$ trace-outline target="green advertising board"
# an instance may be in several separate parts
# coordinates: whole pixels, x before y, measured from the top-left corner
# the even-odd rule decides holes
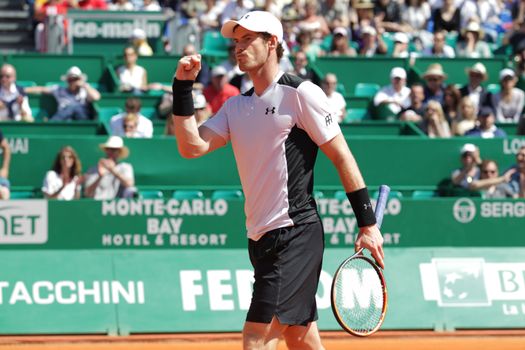
[[[148,250],[179,249],[245,248],[247,244],[245,225],[244,204],[243,200],[203,199],[157,199],[102,201],[84,200],[74,201],[18,200],[0,202],[0,250],[22,249],[26,250],[141,249]],[[479,198],[446,198],[421,200],[392,198],[388,201],[382,231],[386,247],[524,247],[525,200],[483,200]],[[325,232],[325,240],[328,247],[353,247],[358,230],[351,206],[346,199],[320,198],[317,201]],[[505,239],[495,239],[497,233],[504,233]]]
[[[253,276],[246,249],[218,249],[186,250],[144,251],[139,250],[117,251],[34,251],[29,254],[24,251],[3,251],[4,267],[0,272],[0,334],[93,333],[127,334],[134,333],[192,332],[223,332],[240,331],[250,302]],[[389,294],[388,312],[382,329],[426,329],[447,330],[471,328],[525,328],[525,248],[391,248],[386,250],[386,277]],[[350,253],[348,249],[327,248],[317,296],[320,330],[340,330],[331,310],[329,292],[333,274],[340,262]]]

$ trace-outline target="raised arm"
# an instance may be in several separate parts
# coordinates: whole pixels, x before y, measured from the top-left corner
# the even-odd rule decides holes
[[[179,152],[184,158],[194,158],[199,157],[212,151],[221,146],[225,145],[226,141],[220,136],[205,126],[198,127],[194,114],[192,91],[193,84],[201,68],[201,55],[184,56],[179,60],[173,83],[173,121],[175,128],[175,134]]]
[[[373,218],[373,224],[365,224],[374,217],[369,201],[365,183],[358,166],[342,134],[341,133],[320,147],[323,152],[332,162],[336,168],[342,183],[351,203],[358,221],[359,233],[355,243],[355,250],[357,251],[362,248],[368,249],[379,265],[384,268],[383,238]],[[359,221],[364,221],[364,225]]]

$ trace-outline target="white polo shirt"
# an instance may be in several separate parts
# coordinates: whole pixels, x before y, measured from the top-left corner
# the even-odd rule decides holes
[[[293,75],[280,72],[260,97],[252,89],[244,94],[230,98],[217,113],[203,124],[226,140],[231,142],[246,200],[245,207],[247,234],[250,239],[257,240],[266,232],[277,228],[318,221],[316,205],[312,195],[314,166],[319,146],[332,139],[341,132],[336,118],[331,114],[326,95],[319,87],[308,81],[304,81]]]

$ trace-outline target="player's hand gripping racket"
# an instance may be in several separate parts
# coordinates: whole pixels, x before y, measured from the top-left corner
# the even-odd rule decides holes
[[[331,293],[332,309],[337,320],[343,329],[354,336],[367,336],[376,332],[382,324],[386,313],[387,305],[387,292],[385,280],[381,269],[373,260],[363,255],[363,249],[361,249],[343,262],[336,272],[333,279]],[[381,226],[385,207],[390,190],[389,186],[381,185],[375,211],[377,226]]]

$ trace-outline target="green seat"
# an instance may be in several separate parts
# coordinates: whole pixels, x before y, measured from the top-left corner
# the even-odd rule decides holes
[[[46,82],[45,85],[47,87],[51,87],[57,85],[62,87],[66,87],[66,82],[62,81],[48,81],[50,82]]]
[[[111,118],[112,117],[122,112],[123,110],[119,107],[99,107],[97,108],[98,112],[98,117],[101,122],[109,122]]]
[[[35,81],[25,80],[18,80],[17,79],[16,84],[24,88],[29,87],[37,86],[37,85]]]
[[[142,107],[140,111],[140,113],[144,116],[149,119],[153,119],[156,118],[157,112],[156,108],[154,107]]]
[[[142,199],[161,199],[164,197],[162,191],[158,190],[140,190],[139,193],[139,198]]]
[[[368,114],[368,109],[364,108],[350,108],[346,110],[348,111],[347,112],[343,122],[345,123],[349,123],[353,122],[360,121],[367,118]]]
[[[492,83],[487,85],[487,91],[493,94],[496,94],[500,92],[501,88],[500,84]]]
[[[203,33],[203,48],[201,52],[206,55],[221,54],[227,54],[228,49],[231,44],[230,40],[222,36],[219,31],[213,30],[209,30]]]
[[[393,120],[397,119],[397,113],[396,113],[392,110],[388,104],[381,104],[378,106],[374,106],[372,113],[371,112],[372,119],[379,120]]]
[[[389,196],[388,198],[390,199],[397,198],[395,199],[399,199],[403,198],[403,196],[402,192],[393,190],[394,191],[390,191]],[[372,197],[376,199],[377,199],[379,195],[379,191],[374,191]]]
[[[41,121],[49,117],[48,112],[44,109],[37,107],[31,107],[32,114],[34,119],[37,121]]]
[[[173,193],[172,198],[175,199],[181,200],[186,199],[194,199],[203,198],[204,196],[203,192],[199,190],[175,190]]]
[[[243,193],[241,190],[215,190],[212,194],[212,199],[215,200],[219,199],[234,200],[240,200],[244,198]]]
[[[324,193],[322,191],[318,190],[314,190],[313,193],[313,197],[316,199],[320,198],[324,198]]]
[[[10,194],[10,199],[29,199],[34,198],[34,193],[31,191],[12,191]]]
[[[354,90],[354,95],[358,97],[366,97],[373,98],[375,95],[380,89],[380,88],[379,84],[371,83],[357,83]]]
[[[347,196],[345,191],[343,190],[339,190],[334,193],[334,198],[339,200],[343,200],[347,199]]]
[[[436,191],[428,190],[416,190],[412,192],[412,198],[415,199],[425,199],[437,197],[439,196],[437,192]]]

